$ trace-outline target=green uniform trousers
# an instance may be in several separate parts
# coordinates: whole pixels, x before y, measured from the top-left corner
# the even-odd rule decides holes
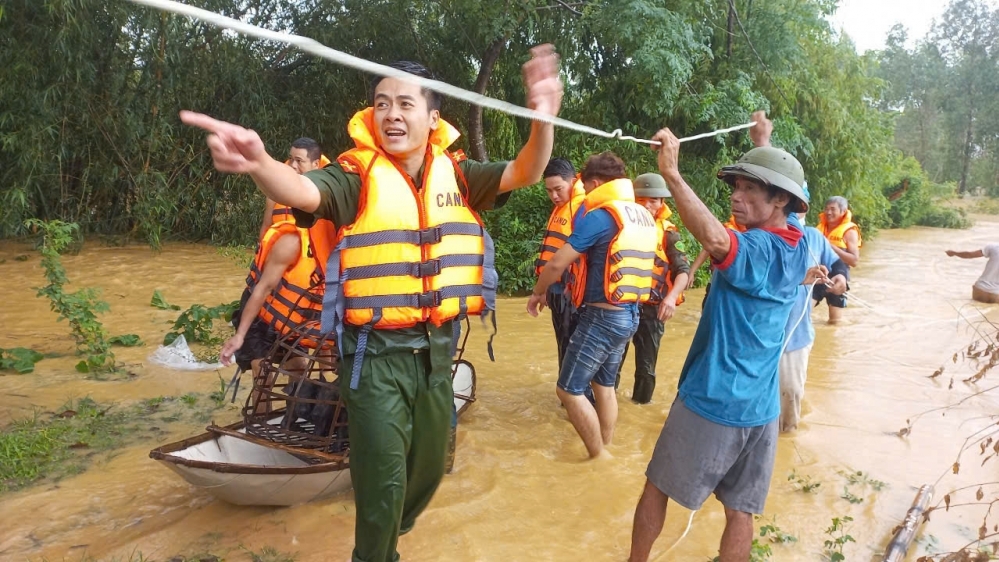
[[[355,545],[352,562],[393,562],[400,559],[396,549],[399,535],[412,529],[417,517],[429,503],[444,475],[453,409],[453,393],[451,381],[451,358],[446,353],[435,353],[433,362],[430,350],[365,355],[357,390],[352,390],[346,383],[341,387],[348,412],[350,443],[349,463],[356,504]],[[355,355],[344,356],[340,373],[351,373]]]
[[[641,307],[638,328],[632,340],[635,348],[635,383],[632,396],[632,400],[637,403],[643,404],[651,402],[656,384],[655,372],[660,345],[665,329],[665,324],[658,320],[658,305],[643,304]],[[628,345],[626,345],[621,365],[619,370],[615,387],[620,383],[621,374],[628,352]]]

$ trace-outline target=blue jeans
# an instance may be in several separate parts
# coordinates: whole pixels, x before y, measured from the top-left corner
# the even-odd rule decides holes
[[[639,308],[635,306],[614,310],[584,305],[581,309],[578,324],[570,340],[558,379],[558,387],[569,394],[582,395],[592,382],[605,387],[614,387],[616,377],[622,361],[625,347],[634,335],[638,327],[639,317]]]

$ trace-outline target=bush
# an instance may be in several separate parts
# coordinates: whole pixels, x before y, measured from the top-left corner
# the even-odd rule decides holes
[[[942,207],[933,203],[934,199],[954,197],[957,186],[952,182],[938,184],[931,181],[915,159],[909,156],[902,161],[893,175],[891,183],[883,189],[883,193],[890,203],[888,214],[892,228],[905,228],[915,225],[960,229],[969,228],[972,224],[964,210]]]
[[[977,202],[971,210],[975,213],[994,215],[999,215],[999,199],[991,198],[986,198]]]
[[[943,228],[960,229],[970,228],[973,223],[967,216],[966,212],[962,209],[958,209],[948,208],[932,205],[926,211],[920,218],[917,223],[917,225]]]
[[[929,180],[919,163],[914,158],[908,157],[901,164],[893,175],[891,184],[883,189],[883,193],[890,203],[888,214],[891,228],[906,228],[915,224],[931,204],[931,198],[927,188]]]
[[[534,264],[552,207],[543,187],[539,185],[523,189],[513,193],[506,204],[498,210],[484,214],[483,219],[487,229],[494,240],[496,251],[496,266],[499,277],[499,292],[505,294],[524,294],[531,291],[536,281]]]

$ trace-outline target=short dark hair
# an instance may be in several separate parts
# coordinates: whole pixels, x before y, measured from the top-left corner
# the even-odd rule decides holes
[[[297,149],[304,149],[307,151],[307,155],[310,161],[315,161],[321,159],[322,151],[318,143],[314,139],[306,137],[302,137],[297,139],[292,143],[291,147]]]
[[[615,154],[609,150],[598,154],[590,156],[585,163],[581,172],[581,177],[582,181],[598,180],[607,182],[628,177],[624,162]]]
[[[410,61],[397,61],[387,65],[392,68],[423,78],[430,79],[435,79],[434,75],[425,67],[418,63]],[[421,91],[427,102],[429,110],[440,110],[442,102],[442,97],[439,93],[421,87]],[[378,84],[387,77],[378,75],[372,78],[370,83],[369,100],[369,104],[373,105],[375,92]]]
[[[558,176],[569,182],[571,182],[575,176],[575,170],[571,162],[563,158],[557,157],[550,160],[543,173],[543,178],[546,178]]]
[[[788,203],[782,208],[785,217],[787,217],[798,208],[799,203],[797,198],[794,195],[787,191],[771,184],[762,184],[759,182],[754,182],[764,186],[767,191],[767,200],[772,201],[777,195],[782,193],[787,195],[789,199]]]

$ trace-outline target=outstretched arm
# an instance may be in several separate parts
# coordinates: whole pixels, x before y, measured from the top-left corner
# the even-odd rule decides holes
[[[230,173],[249,174],[257,186],[265,196],[277,202],[312,213],[318,208],[320,200],[319,191],[313,182],[297,173],[290,167],[268,155],[261,139],[255,131],[230,123],[214,119],[206,115],[185,110],[180,112],[181,122],[208,131],[207,143],[217,170]]]
[[[669,129],[662,129],[652,139],[661,143],[658,152],[658,161],[660,172],[669,187],[679,214],[685,226],[701,244],[711,257],[717,261],[723,261],[731,249],[731,241],[728,229],[712,213],[687,184],[680,174],[678,167],[679,141]]]
[[[523,67],[523,76],[527,93],[527,104],[529,108],[554,117],[558,114],[563,94],[563,86],[559,76],[558,57],[552,46],[546,44],[531,49],[532,58]],[[552,124],[533,121],[530,137],[515,159],[508,164],[502,176],[499,189],[500,193],[506,192],[535,184],[539,181],[551,156],[554,139],[554,128]]]
[[[983,251],[980,249],[973,251],[959,251],[947,250],[946,254],[951,257],[958,257],[962,258],[967,259],[979,258],[984,257]]]

